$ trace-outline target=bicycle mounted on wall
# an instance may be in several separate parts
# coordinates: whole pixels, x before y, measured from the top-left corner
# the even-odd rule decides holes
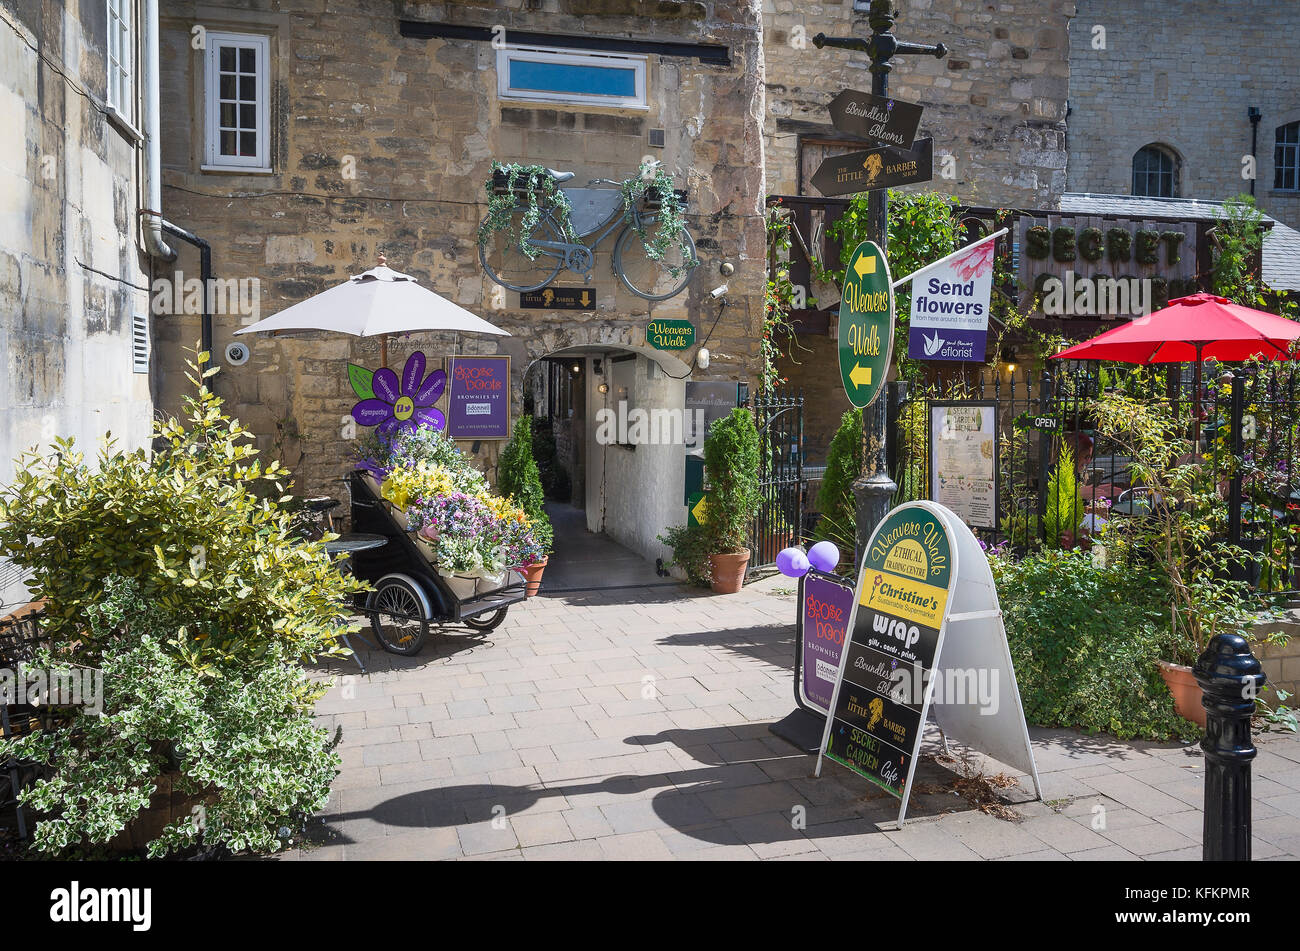
[[[581,275],[589,284],[596,246],[622,225],[611,255],[611,268],[629,292],[651,301],[667,300],[684,290],[699,262],[694,241],[682,219],[686,194],[672,188],[672,182],[657,161],[643,164],[638,175],[621,182],[608,179],[591,180],[586,187],[559,188],[575,174],[535,166],[494,166],[493,179],[488,183],[489,209],[479,228],[479,257],[485,273],[500,286],[522,293],[539,290],[551,283],[563,268]]]

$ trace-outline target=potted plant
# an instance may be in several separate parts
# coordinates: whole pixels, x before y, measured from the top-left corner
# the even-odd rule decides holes
[[[512,501],[523,510],[529,524],[529,537],[519,539],[516,549],[521,560],[515,565],[525,574],[527,596],[534,596],[538,591],[553,543],[553,530],[545,508],[545,499],[539,471],[533,452],[532,416],[522,415],[515,423],[511,438],[504,449],[498,462],[497,487],[499,493]]]
[[[729,415],[714,422],[704,445],[705,471],[709,486],[706,505],[705,529],[710,542],[709,564],[713,591],[720,593],[736,593],[741,589],[751,554],[748,544],[750,528],[762,502],[758,477],[760,461],[760,442],[752,414],[745,408],[735,408]]]
[[[1223,504],[1216,491],[1213,474],[1181,433],[1184,429],[1164,402],[1140,400],[1112,391],[1095,401],[1099,431],[1116,442],[1117,451],[1132,457],[1133,484],[1145,487],[1150,503],[1147,514],[1137,517],[1112,517],[1100,541],[1132,561],[1136,571],[1155,565],[1168,585],[1170,628],[1164,657],[1154,659],[1172,695],[1176,713],[1204,728],[1207,721],[1199,687],[1191,668],[1216,633],[1225,632],[1248,636],[1264,605],[1245,582],[1233,579],[1233,567],[1257,557],[1220,540]]]

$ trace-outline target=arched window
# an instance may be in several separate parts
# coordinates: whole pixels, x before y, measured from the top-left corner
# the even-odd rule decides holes
[[[1285,190],[1300,190],[1300,121],[1277,127],[1276,131],[1275,160],[1275,177],[1274,188]]]
[[[1148,145],[1138,150],[1133,159],[1132,192],[1133,196],[1160,197],[1177,197],[1177,164],[1174,155],[1168,150],[1156,145]]]

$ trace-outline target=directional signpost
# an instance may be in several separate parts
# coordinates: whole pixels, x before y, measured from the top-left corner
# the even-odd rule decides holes
[[[829,104],[830,117],[836,129],[846,134],[875,140],[899,149],[911,149],[924,110],[921,105],[874,95],[856,90],[844,89]]]
[[[865,240],[855,249],[846,268],[839,318],[839,357],[841,377],[848,398],[855,407],[862,408],[872,404],[883,388],[891,359],[894,328],[894,299],[888,264],[883,253],[875,242]]]
[[[916,141],[910,150],[883,147],[831,157],[823,161],[812,178],[812,184],[828,197],[889,188],[931,180],[933,176],[933,139],[925,138]]]

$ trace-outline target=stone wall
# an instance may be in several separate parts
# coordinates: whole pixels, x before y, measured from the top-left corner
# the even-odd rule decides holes
[[[56,436],[72,436],[93,461],[99,437],[111,430],[122,449],[134,449],[148,442],[152,406],[148,374],[132,372],[131,315],[149,313],[149,277],[136,243],[136,209],[141,202],[136,175],[137,140],[128,127],[109,120],[105,111],[105,13],[103,3],[23,3],[0,7],[0,122],[7,131],[0,141],[0,483],[11,481],[16,455],[39,444],[48,446]],[[0,564],[0,604],[26,599]]]
[[[398,366],[410,349],[423,349],[433,360],[453,351],[510,353],[518,413],[527,366],[549,353],[574,346],[616,350],[644,348],[644,326],[650,318],[690,317],[713,354],[709,378],[742,379],[755,375],[764,276],[762,43],[757,0],[720,0],[687,4],[645,4],[627,0],[550,0],[542,5],[514,2],[397,3],[365,0],[326,12],[316,2],[168,3],[163,28],[163,102],[175,104],[164,127],[165,209],[167,216],[211,241],[216,276],[261,279],[260,314],[274,313],[371,266],[382,249],[391,265],[512,333],[502,340],[419,334],[391,341],[389,364]],[[484,209],[483,185],[493,160],[534,162],[577,172],[576,180],[630,177],[646,154],[659,158],[690,195],[689,221],[704,263],[686,293],[653,307],[621,290],[608,268],[612,237],[599,247],[592,282],[597,304],[592,312],[522,310],[513,291],[495,301],[477,258],[476,229]],[[354,400],[345,378],[346,361],[377,366],[376,341],[318,336],[252,340],[252,359],[243,367],[225,367],[214,385],[264,445],[297,467],[301,490],[330,491],[351,446],[340,428]],[[483,41],[402,38],[398,18],[568,34],[721,44],[731,49],[731,66],[705,65],[694,59],[651,55],[646,112],[501,102],[496,91],[495,49]],[[274,170],[271,175],[227,175],[201,172],[202,61],[189,44],[193,25],[271,36]],[[197,320],[171,320],[160,330],[165,402],[174,406],[182,386],[179,349],[197,339]],[[709,295],[724,260],[736,264],[725,313]],[[246,317],[234,314],[216,317],[215,348],[218,357]],[[481,463],[491,470],[497,446],[480,443]],[[650,130],[664,129],[663,148],[650,146]],[[581,284],[580,277],[561,275],[559,285]],[[342,172],[355,160],[355,179]]]
[[[891,96],[925,105],[919,134],[934,138],[935,180],[921,187],[955,195],[968,204],[1046,208],[1066,189],[1064,126],[1069,66],[1067,24],[1076,4],[1062,0],[1018,0],[991,5],[983,0],[912,0],[900,7],[894,31],[901,40],[927,44],[945,43],[950,51],[944,60],[922,55],[897,56],[889,79]],[[800,192],[799,155],[800,137],[840,137],[830,122],[827,104],[843,88],[871,91],[867,54],[813,46],[814,35],[869,37],[866,9],[857,9],[853,0],[821,0],[812,4],[788,0],[765,0],[765,46],[768,110],[765,126],[768,192],[780,194],[819,194],[809,184]],[[953,159],[953,178],[941,177],[945,155]],[[816,167],[804,167],[801,180],[807,183]],[[816,165],[813,152],[804,166]]]
[[[1296,69],[1296,44],[1300,39],[1300,5],[1269,0],[1244,0],[1229,5],[1211,0],[1177,0],[1165,3],[1133,3],[1126,0],[1078,0],[1078,14],[1070,29],[1069,191],[1131,194],[1133,154],[1150,143],[1164,146],[1179,158],[1179,197],[1220,200],[1250,190],[1241,161],[1252,152],[1248,107],[1259,107],[1256,200],[1266,212],[1293,227],[1300,227],[1300,192],[1275,191],[1273,157],[1276,127],[1300,120],[1300,81]]]

